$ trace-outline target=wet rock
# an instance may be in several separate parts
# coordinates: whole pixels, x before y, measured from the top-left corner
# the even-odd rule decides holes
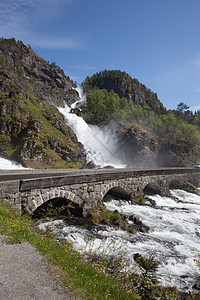
[[[138,225],[142,225],[142,221],[137,217],[134,217],[133,222],[134,220],[134,224]]]
[[[151,206],[155,207],[156,205],[156,201],[152,199],[148,198],[146,198],[146,202],[147,200],[151,205]]]
[[[143,224],[143,226],[139,228],[139,231],[145,233],[149,231],[151,229],[149,227]]]
[[[133,214],[128,217],[128,218],[130,221],[134,221],[135,215]]]
[[[200,278],[198,278],[198,279],[195,284],[194,283],[193,289],[200,291]]]
[[[133,221],[136,226],[137,230],[144,233],[148,232],[150,228],[146,225],[144,224],[143,223],[138,217],[133,217]]]

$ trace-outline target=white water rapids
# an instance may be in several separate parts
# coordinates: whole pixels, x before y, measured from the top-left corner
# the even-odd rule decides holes
[[[97,126],[87,124],[82,117],[78,116],[74,113],[71,113],[71,109],[73,109],[77,106],[85,101],[85,97],[82,92],[81,88],[76,88],[80,96],[80,100],[74,103],[70,107],[66,104],[64,108],[58,107],[59,111],[65,116],[65,121],[68,126],[74,131],[77,137],[79,142],[83,144],[86,151],[87,159],[88,162],[91,161],[95,163],[95,165],[102,167],[109,165],[111,165],[117,168],[123,168],[127,166],[123,165],[119,158],[116,157],[116,153],[118,148],[117,145],[117,138],[110,128],[101,128]]]
[[[162,285],[167,286],[174,286],[180,290],[186,292],[192,291],[194,284],[200,279],[200,268],[195,260],[200,253],[200,196],[180,190],[172,190],[171,193],[175,198],[162,197],[158,195],[150,196],[156,203],[156,207],[144,206],[135,205],[128,201],[112,199],[105,203],[107,209],[113,211],[116,209],[121,212],[123,211],[127,216],[133,214],[141,219],[145,225],[151,227],[148,233],[139,233],[135,235],[122,230],[116,230],[107,226],[96,226],[90,230],[80,226],[69,225],[62,220],[57,220],[40,224],[40,228],[44,230],[50,226],[56,235],[56,239],[63,239],[72,242],[76,250],[81,251],[102,251],[103,248],[110,253],[125,250],[128,259],[133,263],[133,254],[139,253],[147,257],[153,253],[155,257],[160,263],[159,272],[161,276]],[[88,242],[92,237],[92,243]]]

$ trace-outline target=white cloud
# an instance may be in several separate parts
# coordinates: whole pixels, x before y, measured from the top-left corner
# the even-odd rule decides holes
[[[38,37],[33,37],[31,42],[31,46],[39,48],[43,48],[60,49],[78,49],[83,48],[83,45],[77,40],[68,38],[52,37],[46,37],[36,36]]]
[[[33,46],[44,48],[63,49],[77,49],[83,47],[81,41],[77,38],[73,38],[54,36],[48,36],[48,34],[42,35],[40,30],[38,33],[38,28],[40,23],[51,22],[59,18],[62,14],[66,14],[68,5],[79,0],[10,0],[1,0],[0,11],[0,30],[1,36],[8,37],[15,37],[18,41],[18,39],[29,43]]]
[[[189,109],[194,112],[196,111],[200,111],[200,105],[198,105]]]
[[[88,65],[84,65],[76,64],[73,66],[73,69],[79,70],[83,70],[90,71],[96,70],[96,67]]]

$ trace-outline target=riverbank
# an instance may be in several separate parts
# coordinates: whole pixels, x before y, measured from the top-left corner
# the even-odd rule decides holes
[[[108,266],[111,272],[117,268],[118,274],[115,279],[112,273],[111,277],[105,268],[105,261],[100,257],[89,256],[87,257],[79,254],[73,249],[73,245],[65,241],[61,242],[56,241],[55,236],[47,234],[38,230],[35,223],[26,217],[22,217],[13,210],[4,204],[0,204],[0,234],[8,236],[4,242],[3,246],[13,247],[10,253],[15,253],[15,250],[19,248],[19,258],[15,257],[13,266],[10,259],[7,257],[7,267],[15,280],[15,276],[12,273],[18,272],[21,267],[21,272],[26,274],[25,281],[30,278],[29,284],[24,283],[18,274],[16,278],[20,284],[15,286],[17,290],[21,290],[21,286],[25,286],[25,289],[29,289],[28,285],[32,284],[37,286],[37,281],[34,282],[34,275],[31,275],[31,264],[38,274],[38,268],[44,267],[43,271],[47,270],[47,265],[51,276],[53,291],[56,287],[59,297],[51,299],[100,299],[120,300],[143,299],[161,299],[166,300],[168,296],[175,300],[188,299],[199,299],[198,295],[182,295],[173,289],[160,289],[161,287],[155,283],[155,290],[153,289],[154,283],[151,281],[150,289],[146,289],[146,277],[143,277],[143,274],[147,274],[145,268],[150,266],[154,268],[154,261],[150,258],[146,260],[141,259],[142,272],[138,278],[141,284],[138,291],[138,286],[134,284],[136,278],[133,272],[125,282],[123,276],[119,277],[121,268],[117,260],[108,261]],[[16,297],[12,298],[12,292],[8,289],[7,293],[11,298],[2,296],[0,299],[20,300],[35,299],[40,300],[44,298],[30,297]],[[142,298],[140,292],[143,291],[149,295],[156,290],[159,293],[159,298]],[[28,258],[28,270],[20,264],[22,260],[26,261]],[[28,249],[34,254],[40,255],[40,258],[32,259]],[[2,269],[1,273],[7,278],[10,274]],[[118,263],[111,268],[110,262]],[[41,289],[46,289],[45,283],[41,282],[43,286]],[[36,275],[40,281],[41,276]],[[143,265],[143,262],[147,262],[147,265]],[[0,244],[0,251],[3,253]],[[127,285],[123,283],[131,283]],[[51,288],[51,284],[47,289]],[[66,298],[58,298],[64,296]],[[11,255],[12,259],[15,256]],[[64,290],[65,294],[62,294]]]
[[[41,275],[31,275],[31,264],[37,273],[40,267],[44,273],[42,256],[50,268],[54,276],[49,280],[53,282],[48,288],[53,289],[57,287],[55,278],[59,278],[59,281],[67,292],[64,298],[58,298],[63,296],[60,290],[55,290],[59,296],[54,298],[45,297],[48,299],[107,299],[124,300],[139,299],[123,290],[110,276],[106,276],[99,270],[93,267],[91,263],[83,261],[80,255],[72,249],[72,245],[66,242],[58,243],[53,239],[53,237],[38,230],[33,222],[26,217],[22,217],[9,207],[0,203],[0,235],[7,235],[6,243],[0,246],[1,256],[4,252],[7,256],[10,250],[11,257],[14,259],[13,266],[9,256],[6,258],[7,262],[7,270],[1,272],[5,278],[11,275],[18,281],[19,285],[15,285],[18,290],[22,288],[29,289],[18,272],[14,277],[14,273],[20,270],[26,276],[26,280],[30,279],[29,284],[33,283],[35,276],[39,282],[43,280]],[[7,284],[7,290],[8,296],[0,299],[18,299],[22,300],[33,299],[44,299],[32,296],[12,298],[11,291],[8,280],[1,283]],[[26,261],[29,266],[28,271],[21,262]],[[14,253],[18,253],[22,256],[14,258]],[[9,249],[8,253],[5,249]],[[36,253],[40,253],[38,257]],[[44,282],[43,287],[46,286]]]

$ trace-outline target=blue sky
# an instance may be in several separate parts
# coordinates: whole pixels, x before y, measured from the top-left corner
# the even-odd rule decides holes
[[[31,45],[32,49],[49,62],[55,61],[75,82],[81,83],[86,77],[103,70],[119,69],[126,72],[143,83],[154,92],[158,94],[159,98],[167,108],[176,108],[181,101],[189,105],[191,109],[195,107],[200,109],[200,0],[195,0],[0,0],[0,35],[7,38],[12,37]]]

